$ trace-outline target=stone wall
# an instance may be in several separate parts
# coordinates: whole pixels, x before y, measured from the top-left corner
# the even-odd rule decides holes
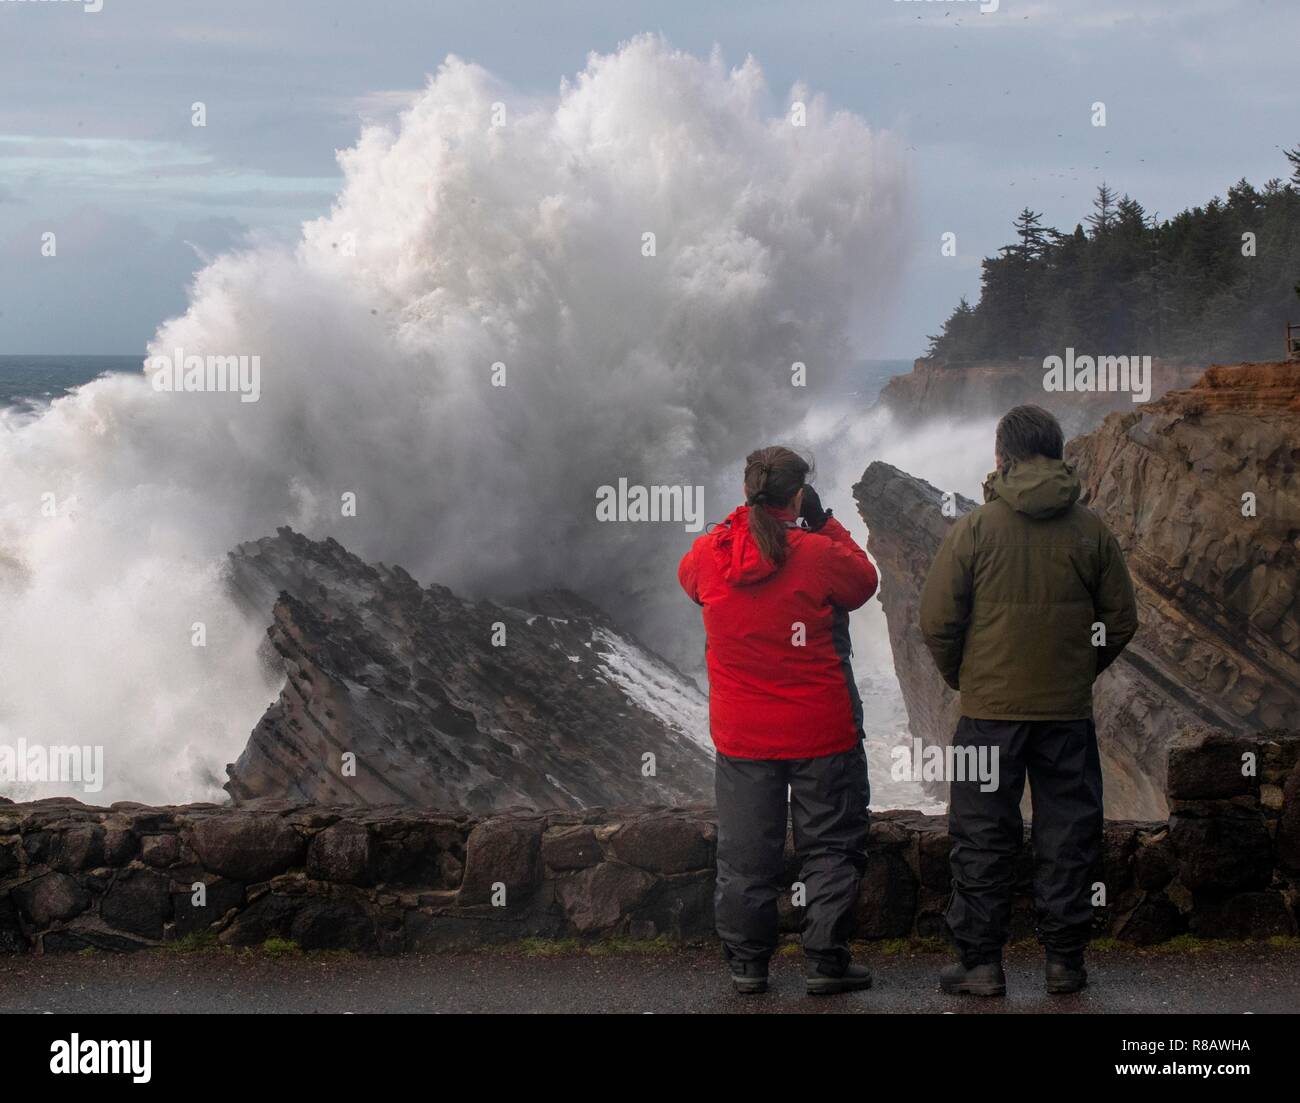
[[[230,946],[257,945],[272,937],[290,938],[305,948],[342,948],[380,952],[449,949],[539,937],[711,938],[715,822],[708,806],[540,813],[519,811],[482,818],[394,807],[336,808],[261,801],[250,806],[90,807],[65,798],[22,804],[0,803],[0,951],[133,950],[200,934]],[[1240,736],[1200,729],[1182,735],[1171,751],[1169,766],[1170,821],[1164,823],[1108,822],[1104,866],[1106,906],[1098,909],[1098,932],[1141,944],[1188,932],[1205,937],[1254,937],[1296,933],[1300,886],[1300,732]],[[945,818],[893,811],[874,816],[860,907],[859,935],[869,939],[940,935],[949,883]],[[1032,934],[1029,849],[1021,855],[1014,937]],[[783,926],[796,931],[799,917],[783,895]],[[788,844],[785,881],[795,881],[798,866]],[[203,884],[204,903],[197,905],[195,885]]]

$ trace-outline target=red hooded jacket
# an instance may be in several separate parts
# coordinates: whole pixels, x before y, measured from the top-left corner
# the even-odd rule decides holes
[[[748,529],[749,507],[741,506],[712,531],[698,537],[679,565],[679,579],[687,594],[703,608],[710,693],[710,728],[716,749],[725,755],[748,759],[814,758],[848,750],[862,738],[862,711],[849,659],[848,612],[863,605],[876,591],[878,576],[869,558],[833,516],[815,533],[794,526],[793,512],[769,510],[786,525],[788,556],[780,567],[763,558]]]

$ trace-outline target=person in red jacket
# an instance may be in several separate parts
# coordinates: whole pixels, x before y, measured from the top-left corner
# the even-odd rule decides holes
[[[851,667],[847,616],[875,593],[878,578],[872,563],[807,483],[811,465],[791,449],[770,446],[748,455],[744,476],[745,504],[694,542],[679,566],[679,579],[688,596],[703,607],[718,820],[715,921],[737,992],[766,992],[769,960],[778,940],[777,894],[782,875],[788,806],[800,863],[805,912],[802,940],[808,962],[807,991],[818,995],[870,987],[870,972],[850,962],[848,945],[865,859],[869,793],[860,702]]]

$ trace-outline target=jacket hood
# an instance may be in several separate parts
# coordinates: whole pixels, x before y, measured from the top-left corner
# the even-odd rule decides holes
[[[1017,511],[1035,519],[1046,519],[1061,513],[1077,501],[1081,494],[1081,484],[1072,466],[1062,460],[1038,457],[1013,463],[1006,473],[992,472],[983,485],[985,501],[1002,500]]]
[[[775,574],[781,567],[764,558],[749,529],[750,506],[739,506],[712,534],[714,556],[724,579],[733,585],[749,585],[763,580]],[[767,511],[787,525],[794,521],[794,512],[771,509]]]

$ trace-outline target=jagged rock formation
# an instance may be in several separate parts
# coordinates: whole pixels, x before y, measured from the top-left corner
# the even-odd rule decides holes
[[[919,630],[919,594],[932,561],[952,520],[975,508],[975,502],[954,494],[948,516],[943,511],[943,493],[929,484],[881,461],[871,463],[853,492],[869,532],[867,548],[880,569],[881,579],[878,598],[885,612],[894,664],[913,736],[930,745],[947,745],[958,719],[958,695],[948,688],[934,665]],[[947,800],[946,785],[928,782],[923,787],[939,800]]]
[[[573,809],[608,803],[683,803],[710,795],[712,782],[705,698],[683,674],[618,630],[599,610],[569,592],[542,594],[527,608],[466,601],[438,585],[423,588],[401,568],[367,564],[332,540],[316,542],[282,527],[277,536],[242,545],[230,554],[230,583],[252,609],[274,614],[267,639],[286,676],[284,689],[255,728],[239,761],[229,766],[226,788],[237,802],[270,796],[337,804],[401,804],[448,808],[479,813],[514,807]],[[344,767],[348,753],[355,756],[354,774]],[[648,775],[646,754],[653,754],[653,774]]]
[[[1121,392],[1046,392],[1043,387],[1044,368],[1041,359],[950,363],[924,358],[915,361],[912,372],[892,378],[882,390],[877,403],[909,425],[936,418],[996,418],[1018,404],[1034,403],[1052,411],[1061,422],[1068,437],[1092,430],[1111,412],[1130,412],[1135,408],[1130,394]],[[1191,386],[1200,376],[1204,367],[1156,359],[1152,366],[1152,399],[1168,391]]]
[[[1192,389],[1174,393],[1136,413],[1110,417],[1099,431],[1070,443],[1067,453],[1085,483],[1085,502],[1102,516],[1124,548],[1138,588],[1143,626],[1137,652],[1150,679],[1167,683],[1208,723],[1247,730],[1292,725],[1300,718],[1300,374],[1300,361],[1211,368]]]
[[[869,529],[868,548],[881,569],[880,599],[886,615],[895,669],[907,710],[911,734],[925,745],[947,746],[957,726],[960,698],[940,677],[919,631],[920,591],[948,525],[977,505],[961,495],[952,495],[947,515],[943,512],[944,494],[928,483],[882,462],[873,462],[853,490],[861,514]],[[1168,813],[1163,794],[1164,755],[1169,742],[1183,727],[1206,722],[1202,715],[1185,707],[1180,697],[1151,682],[1143,671],[1133,669],[1137,648],[1133,645],[1098,679],[1094,692],[1094,711],[1105,780],[1105,815],[1118,819],[1154,819]],[[947,800],[947,782],[926,780],[922,787],[938,800]]]
[[[536,937],[712,939],[716,819],[709,806],[507,813],[489,816],[395,806],[361,808],[266,800],[246,809],[201,805],[153,808],[127,802],[96,809],[67,797],[0,805],[0,953],[139,949],[190,937],[232,946],[258,945],[272,937],[291,939],[305,949],[345,949],[388,953],[463,948]],[[1096,909],[1096,931],[1136,943],[1156,943],[1188,931],[1202,937],[1294,936],[1300,902],[1300,731],[1248,736],[1200,730],[1182,734],[1170,754],[1170,821],[1106,823],[1104,843],[1105,906]],[[950,882],[945,818],[910,811],[873,815],[857,916],[857,935],[869,939],[941,936]],[[1032,857],[1026,846],[1017,865],[1011,937],[1033,936]],[[802,916],[785,890],[780,893],[782,931],[797,932]],[[800,875],[792,839],[787,838],[781,886],[790,886]],[[1242,775],[1239,762],[1248,751],[1260,765],[1256,775]]]
[[[1206,724],[1240,732],[1300,724],[1300,610],[1296,598],[1300,570],[1300,362],[1211,368],[1194,387],[1107,419],[1101,428],[1066,447],[1085,484],[1085,503],[1102,515],[1125,550],[1139,599],[1141,628],[1126,653],[1097,681],[1094,703],[1106,780],[1106,814],[1120,819],[1163,816],[1166,750],[1180,729]],[[854,491],[870,532],[869,547],[882,568],[881,595],[913,734],[929,743],[947,743],[955,725],[957,699],[936,674],[916,628],[920,586],[951,518],[942,515],[940,491],[888,465],[873,463]],[[1243,494],[1255,495],[1255,517],[1242,516]],[[955,516],[974,506],[958,497]]]

